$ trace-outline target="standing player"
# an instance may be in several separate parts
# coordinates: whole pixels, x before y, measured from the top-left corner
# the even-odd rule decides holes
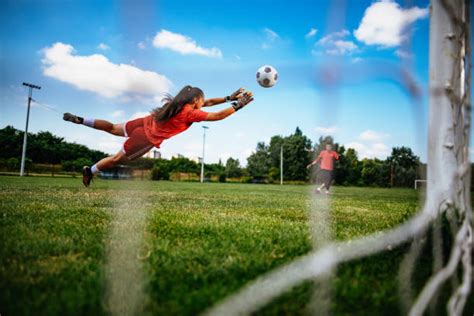
[[[306,167],[309,168],[314,165],[320,162],[320,177],[323,183],[321,186],[316,189],[316,193],[321,193],[321,189],[324,187],[326,188],[325,193],[329,195],[329,189],[333,180],[333,176],[334,160],[339,160],[339,156],[336,152],[332,150],[332,145],[328,143],[325,150],[321,151],[317,158]]]
[[[159,148],[163,141],[188,129],[194,122],[209,121],[217,121],[226,118],[253,101],[253,94],[241,88],[225,98],[216,98],[205,100],[203,91],[196,87],[186,86],[174,97],[169,95],[163,99],[164,105],[153,110],[150,115],[123,123],[116,124],[103,120],[83,118],[69,113],[65,113],[63,119],[78,124],[82,124],[89,127],[107,132],[117,136],[128,137],[122,148],[117,154],[104,158],[91,167],[87,166],[83,167],[83,185],[89,186],[93,176],[102,170],[109,169],[120,163],[126,163],[143,155],[154,147]],[[201,108],[222,103],[235,100],[230,107],[220,111],[208,113],[200,110]]]

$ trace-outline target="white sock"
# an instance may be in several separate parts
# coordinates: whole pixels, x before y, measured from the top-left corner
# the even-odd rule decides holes
[[[95,123],[95,120],[94,119],[84,118],[83,123],[83,125],[85,125],[93,128]]]
[[[91,170],[92,174],[96,174],[100,172],[100,171],[97,166],[97,164],[94,164],[91,168]]]

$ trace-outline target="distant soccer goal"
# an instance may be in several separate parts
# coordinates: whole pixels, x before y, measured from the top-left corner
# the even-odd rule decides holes
[[[426,187],[427,180],[420,179],[416,179],[414,182],[414,189],[416,190],[420,187]]]

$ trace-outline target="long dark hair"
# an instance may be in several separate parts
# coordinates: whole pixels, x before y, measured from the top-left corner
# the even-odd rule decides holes
[[[205,96],[202,90],[198,88],[187,85],[175,96],[168,94],[162,99],[163,105],[164,106],[153,109],[152,114],[154,118],[157,123],[165,122],[173,117],[181,111],[186,104],[192,103],[197,99]]]

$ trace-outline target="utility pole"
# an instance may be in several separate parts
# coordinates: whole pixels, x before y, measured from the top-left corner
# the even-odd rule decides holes
[[[280,148],[280,185],[283,185],[283,143]]]
[[[32,90],[35,89],[41,89],[41,87],[39,86],[28,83],[23,82],[23,85],[29,87],[28,102],[27,110],[26,125],[24,135],[22,153],[20,176],[24,176],[24,171],[26,155],[27,138],[28,128],[29,118],[31,99],[32,101]]]
[[[205,148],[205,143],[206,129],[210,128],[206,126],[202,126],[203,130],[203,149],[201,163],[201,169],[200,182],[203,183],[204,181],[204,166]]]

